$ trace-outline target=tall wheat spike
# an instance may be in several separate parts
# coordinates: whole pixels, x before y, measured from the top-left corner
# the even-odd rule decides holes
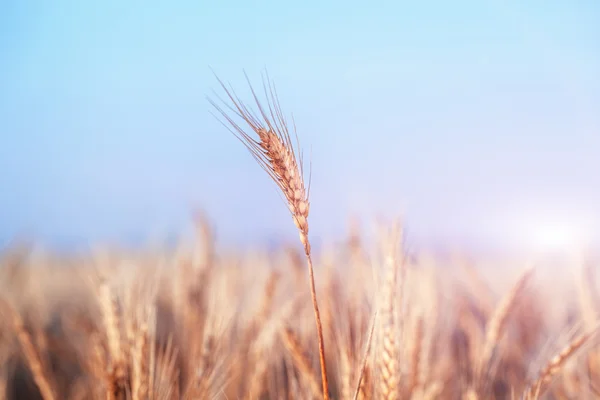
[[[304,182],[302,158],[298,159],[296,154],[300,149],[294,147],[288,126],[280,106],[277,94],[274,87],[268,79],[263,79],[263,85],[267,101],[267,108],[263,107],[249,81],[246,76],[251,91],[260,113],[260,117],[255,114],[240,101],[233,90],[229,90],[217,76],[217,79],[233,104],[233,108],[223,102],[231,112],[244,120],[258,137],[252,135],[239,126],[227,112],[210,99],[208,100],[222,116],[226,119],[230,126],[223,123],[245,146],[258,163],[284,194],[294,222],[299,231],[300,239],[304,247],[305,255],[308,263],[309,281],[318,337],[319,352],[323,394],[325,400],[329,399],[329,393],[325,357],[325,351],[321,319],[317,300],[310,244],[308,236],[309,195],[310,187],[307,192]],[[296,134],[296,145],[299,146]]]

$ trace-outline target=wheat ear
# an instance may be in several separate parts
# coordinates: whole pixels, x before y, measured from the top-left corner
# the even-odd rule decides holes
[[[479,374],[481,380],[484,374],[488,372],[494,352],[500,340],[511,315],[518,304],[519,297],[525,290],[534,273],[535,269],[530,267],[524,271],[517,282],[513,287],[498,304],[491,317],[487,323],[485,340],[480,361]]]
[[[299,231],[300,239],[304,247],[305,255],[307,259],[311,294],[317,330],[323,394],[325,400],[329,399],[329,393],[325,357],[325,351],[321,319],[317,300],[310,244],[308,236],[309,194],[304,185],[302,157],[298,160],[287,123],[280,107],[278,97],[274,88],[267,78],[267,82],[263,81],[263,85],[268,105],[268,109],[262,106],[252,86],[248,81],[253,96],[260,113],[260,117],[255,114],[242,103],[232,90],[227,89],[221,80],[217,78],[234,106],[225,105],[231,112],[244,120],[258,137],[253,136],[237,124],[228,113],[209,98],[209,101],[231,126],[224,124],[245,146],[258,163],[284,194],[294,222]]]
[[[380,394],[380,398],[388,400],[394,400],[398,399],[400,372],[398,362],[398,351],[396,337],[398,326],[396,318],[397,312],[397,273],[398,267],[397,246],[400,241],[402,233],[400,225],[396,223],[386,239],[385,260],[385,280],[382,287],[380,311],[381,327],[381,338],[379,358],[379,370],[381,379],[379,384]]]
[[[596,325],[592,330],[582,334],[574,339],[548,362],[540,372],[536,381],[532,384],[528,385],[522,398],[525,399],[537,398],[544,392],[545,388],[544,386],[549,384],[557,373],[558,373],[567,361],[585,344],[596,334],[600,326]]]

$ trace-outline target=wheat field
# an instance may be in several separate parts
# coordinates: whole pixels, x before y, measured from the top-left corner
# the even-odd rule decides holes
[[[253,251],[219,247],[214,238],[211,220],[200,214],[195,219],[195,235],[190,243],[183,241],[173,248],[152,248],[135,251],[100,247],[84,254],[62,254],[19,245],[5,250],[0,265],[0,398],[5,399],[371,399],[600,399],[600,350],[596,336],[599,303],[594,263],[582,258],[558,269],[525,260],[497,259],[481,260],[458,254],[444,257],[406,247],[402,223],[375,224],[376,241],[365,241],[367,226],[351,225],[343,242],[333,242],[314,251],[309,236],[310,185],[305,180],[304,165],[277,100],[275,89],[268,83],[264,87],[268,102],[261,104],[253,91],[259,111],[256,115],[223,86],[230,100],[228,109],[212,104],[284,195],[301,241],[270,250],[256,247]]]
[[[14,247],[5,252],[0,270],[0,396],[6,399],[315,399],[322,398],[317,341],[303,252],[292,243],[279,249],[238,252],[232,249],[216,250],[207,224],[199,221],[196,239],[175,248],[130,252],[105,249],[75,257]],[[595,330],[597,301],[592,268],[574,264],[573,280],[553,278],[551,273],[526,268],[474,265],[468,259],[456,257],[443,262],[425,254],[393,259],[383,245],[366,246],[358,232],[349,232],[346,242],[326,247],[315,256],[317,287],[322,316],[331,399],[354,399],[359,376],[364,366],[358,399],[500,399],[523,398],[530,389],[532,398],[591,399],[599,397],[599,350],[594,337],[585,336]],[[366,351],[371,327],[373,332],[370,348]]]

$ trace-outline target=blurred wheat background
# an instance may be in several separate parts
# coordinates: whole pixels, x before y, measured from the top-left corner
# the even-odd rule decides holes
[[[198,218],[196,235],[174,247],[133,252],[99,248],[85,256],[64,256],[15,246],[3,255],[1,272],[0,395],[7,399],[322,399],[316,338],[304,257],[296,243],[270,250],[257,248],[243,252],[215,247],[208,221]],[[600,397],[600,350],[596,336],[598,301],[595,268],[581,260],[571,260],[571,273],[542,269],[514,260],[489,260],[478,264],[460,255],[441,257],[429,253],[415,254],[391,245],[398,242],[398,226],[373,225],[380,240],[372,245],[365,244],[360,235],[369,225],[347,231],[347,239],[315,253],[319,299],[322,313],[331,398],[353,400],[356,392],[359,399],[510,399],[514,398],[591,399]],[[374,329],[369,352],[367,346],[370,329]]]

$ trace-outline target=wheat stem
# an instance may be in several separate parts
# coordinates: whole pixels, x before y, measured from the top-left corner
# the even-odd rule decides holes
[[[359,374],[353,398],[353,400],[358,400],[360,392],[361,386],[367,365],[368,357],[372,341],[378,311],[376,309],[375,311],[366,344],[365,350],[361,364],[361,368]]]

